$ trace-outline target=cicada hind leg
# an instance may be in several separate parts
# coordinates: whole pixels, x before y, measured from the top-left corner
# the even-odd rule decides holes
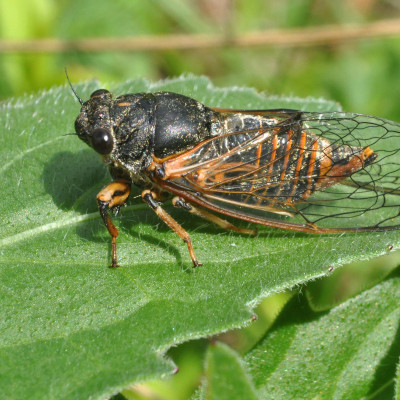
[[[193,267],[201,266],[203,264],[198,261],[194,251],[193,245],[190,236],[179,223],[172,218],[161,206],[156,200],[158,197],[157,193],[150,190],[144,190],[142,193],[142,199],[150,206],[160,219],[162,219],[166,225],[176,233],[187,245],[189,253],[193,263]]]
[[[226,230],[230,230],[244,234],[253,235],[251,236],[256,236],[258,232],[257,229],[250,229],[240,228],[221,218],[205,210],[197,208],[180,197],[177,196],[172,199],[172,203],[175,207],[184,209],[184,210],[188,211],[192,214],[198,216],[211,222],[217,225]]]
[[[113,182],[100,191],[97,196],[97,201],[100,213],[101,216],[112,238],[112,259],[110,267],[114,268],[118,267],[117,258],[117,244],[116,239],[118,236],[118,230],[113,223],[108,213],[109,210],[114,210],[116,215],[122,205],[124,205],[131,192],[130,184],[123,182]]]

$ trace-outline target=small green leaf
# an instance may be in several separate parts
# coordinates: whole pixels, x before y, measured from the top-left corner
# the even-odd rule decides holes
[[[399,380],[400,370],[400,362],[398,362],[396,370],[395,385],[395,394],[394,398],[397,400],[399,400],[400,398]]]
[[[346,268],[341,268],[333,270],[330,275],[323,279],[311,282],[307,284],[306,292],[310,305],[314,311],[323,311],[341,303],[349,298],[378,283],[391,273],[399,264],[399,252],[397,251],[369,261],[364,261],[356,262],[346,266]]]
[[[133,383],[156,378],[172,373],[174,366],[161,356],[169,347],[190,339],[207,336],[248,324],[251,319],[251,307],[267,296],[327,274],[329,266],[338,266],[353,260],[369,259],[385,253],[389,242],[394,248],[400,247],[399,232],[314,236],[260,227],[260,236],[253,238],[227,232],[165,205],[191,235],[197,255],[205,266],[193,270],[184,244],[138,199],[132,198],[140,192],[134,192],[129,204],[115,221],[121,233],[118,238],[120,269],[109,270],[110,238],[98,214],[95,198],[97,192],[110,181],[105,167],[96,154],[76,137],[63,135],[72,131],[80,106],[66,86],[0,104],[0,160],[0,185],[2,189],[0,238],[0,398],[55,398],[59,399],[104,398]],[[207,78],[189,77],[152,84],[140,79],[108,88],[118,95],[129,92],[171,90],[189,95],[211,106],[239,108],[294,108],[319,111],[335,110],[337,106],[331,102],[312,100],[269,98],[250,89],[239,88],[215,89]],[[93,82],[75,86],[84,100],[100,84]]]
[[[262,394],[262,399],[291,399],[308,398],[339,399],[382,398],[377,396],[390,388],[392,395],[384,398],[393,397],[396,364],[400,353],[399,337],[400,307],[400,278],[396,276],[383,282],[371,289],[325,313],[311,311],[305,298],[300,301],[294,298],[280,316],[275,325],[265,337],[245,358],[256,387]]]
[[[207,354],[206,363],[206,375],[207,379],[206,388],[206,398],[210,400],[225,400],[238,399],[255,400],[259,399],[250,378],[246,374],[242,361],[238,355],[227,346],[218,342],[215,346],[210,346]]]

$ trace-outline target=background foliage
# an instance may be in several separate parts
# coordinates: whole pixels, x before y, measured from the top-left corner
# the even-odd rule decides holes
[[[0,97],[8,97],[66,82],[63,70],[66,65],[74,81],[97,78],[103,82],[145,77],[155,80],[188,72],[207,75],[218,85],[237,85],[252,86],[271,94],[322,97],[340,102],[346,111],[367,113],[400,120],[398,102],[400,87],[399,69],[400,65],[399,38],[379,40],[366,40],[337,46],[288,48],[210,49],[202,51],[172,51],[161,53],[138,52],[133,54],[115,53],[68,53],[37,55],[3,54],[0,61]],[[9,39],[56,38],[75,39],[91,37],[123,37],[135,35],[178,33],[209,33],[224,34],[229,31],[239,36],[244,32],[266,29],[302,27],[335,24],[340,31],[340,26],[347,23],[361,23],[384,18],[400,16],[400,2],[391,0],[339,0],[334,2],[323,0],[289,0],[276,2],[271,0],[157,0],[139,1],[121,0],[100,2],[93,0],[16,0],[12,2],[0,0],[0,37]]]
[[[366,113],[400,121],[399,95],[400,91],[400,38],[361,41],[329,46],[290,48],[275,47],[239,49],[230,48],[195,51],[141,52],[132,53],[110,52],[88,53],[74,52],[39,54],[0,54],[0,100],[65,83],[64,66],[74,82],[98,79],[105,88],[115,87],[113,83],[135,78],[162,79],[189,73],[208,75],[217,86],[252,86],[271,95],[323,98],[339,102],[345,111]],[[336,319],[348,321],[341,329],[356,327],[358,323],[350,319],[355,307],[361,316],[371,313],[370,299],[390,305],[382,330],[385,343],[373,376],[369,376],[364,393],[369,398],[391,398],[396,395],[395,380],[397,363],[400,352],[398,342],[392,338],[398,327],[396,302],[384,294],[396,292],[397,276],[380,283],[399,264],[396,253],[372,263],[362,262],[333,271],[329,278],[309,284],[300,305],[290,299],[302,296],[290,290],[268,298],[255,309],[258,319],[251,327],[221,334],[216,338],[230,345],[210,347],[208,340],[189,341],[169,350],[168,355],[180,369],[179,373],[163,381],[146,382],[122,393],[129,399],[187,399],[198,388],[193,397],[225,398],[233,398],[238,387],[223,381],[228,375],[234,376],[248,399],[272,391],[266,378],[285,369],[284,357],[296,358],[303,343],[300,338],[310,332],[329,330],[329,324]],[[110,37],[176,33],[196,33],[235,34],[264,29],[279,29],[334,24],[339,29],[345,23],[361,23],[392,17],[400,17],[400,3],[394,0],[287,0],[278,2],[271,0],[153,0],[140,1],[122,0],[100,2],[93,0],[0,0],[0,39],[14,39]],[[274,348],[276,359],[266,361],[267,366],[260,372],[254,362],[274,340],[288,341],[293,340],[292,346]],[[325,374],[325,379],[338,384],[342,391],[334,394],[339,398],[347,396],[341,374],[346,372],[335,367],[331,375]],[[357,360],[369,360],[362,347],[355,344],[346,354]],[[77,204],[64,204],[60,194],[53,193],[54,204],[63,205],[54,210],[65,216],[65,212]],[[97,165],[88,181],[106,181],[103,168]],[[11,187],[18,181],[18,174],[10,175],[6,167],[2,169],[3,177]],[[376,328],[382,321],[372,319],[367,322],[372,333],[368,338],[373,342]],[[295,313],[304,310],[302,323],[312,321],[301,332]],[[148,237],[165,236],[166,230],[148,232]],[[359,259],[363,249],[361,245],[348,259]],[[177,252],[163,248],[164,253],[175,259]],[[200,231],[198,237],[216,235],[214,231],[204,232]],[[84,198],[77,208],[90,204],[90,198]],[[272,332],[264,336],[282,310],[279,320],[273,325]],[[377,283],[377,288],[370,292],[359,293]],[[36,166],[39,176],[44,165],[37,161]],[[103,247],[105,242],[97,238],[94,243]],[[286,287],[292,286],[295,281],[286,280]],[[5,232],[12,232],[13,226],[9,225]],[[91,392],[88,385],[81,393]],[[319,373],[306,370],[314,377]],[[326,398],[335,397],[331,390]],[[27,223],[34,226],[35,217]],[[79,388],[74,388],[75,392],[79,399]],[[130,87],[148,88],[139,84]],[[28,257],[21,251],[21,259]],[[28,276],[34,277],[28,268]],[[120,297],[125,295],[122,287]]]

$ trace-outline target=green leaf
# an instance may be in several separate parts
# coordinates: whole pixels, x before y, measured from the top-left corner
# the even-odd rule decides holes
[[[394,398],[397,400],[400,399],[400,393],[399,386],[400,378],[399,380],[400,370],[400,362],[398,362],[396,371],[395,388],[395,394]]]
[[[263,399],[272,398],[298,399],[303,398],[343,399],[376,398],[393,398],[396,366],[400,352],[399,330],[400,314],[400,277],[396,276],[383,282],[371,289],[325,313],[312,312],[304,298],[300,301],[294,298],[278,319],[276,324],[265,337],[245,358],[256,387],[260,392]]]
[[[0,181],[2,190],[0,236],[0,392],[1,398],[54,398],[61,399],[104,398],[131,384],[172,373],[174,366],[161,356],[169,347],[187,340],[217,333],[248,324],[251,319],[251,307],[267,296],[326,274],[330,265],[338,266],[353,260],[372,258],[386,252],[388,242],[396,248],[400,243],[398,231],[375,234],[314,236],[260,227],[260,236],[253,238],[227,232],[177,210],[166,207],[192,236],[197,256],[204,266],[193,270],[185,246],[177,236],[161,223],[149,208],[133,197],[116,221],[120,231],[118,242],[121,268],[114,270],[107,268],[110,252],[110,238],[98,215],[95,199],[96,193],[110,181],[106,169],[94,152],[74,136],[61,136],[72,131],[79,107],[68,86],[9,101],[0,105],[0,160]],[[327,101],[270,98],[245,88],[218,89],[213,87],[207,78],[189,77],[152,84],[140,79],[108,88],[117,94],[142,91],[172,90],[189,95],[211,106],[239,108],[300,108],[308,110],[334,110],[336,105]],[[102,85],[92,81],[75,87],[82,98],[87,99],[90,93]]]
[[[358,296],[327,312],[315,312],[310,309],[305,296],[293,299],[282,313],[271,330],[258,345],[245,356],[243,360],[227,347],[222,345],[210,346],[207,358],[206,371],[206,379],[192,399],[201,399],[228,398],[293,399],[313,398],[318,399],[392,399],[398,384],[396,366],[400,352],[399,324],[400,320],[399,294],[400,278],[398,274]],[[236,386],[251,390],[251,394],[244,396],[235,396],[234,392],[240,389]]]
[[[367,262],[363,261],[353,263],[343,268],[332,271],[330,276],[307,284],[306,292],[311,308],[315,311],[323,311],[331,308],[350,298],[383,280],[387,276],[399,265],[399,251],[371,260]]]
[[[255,400],[259,398],[252,383],[250,378],[246,374],[242,361],[237,354],[227,346],[218,342],[215,346],[210,346],[208,352],[206,360],[206,373],[207,383],[206,385],[207,399],[212,400],[225,400],[238,399]]]

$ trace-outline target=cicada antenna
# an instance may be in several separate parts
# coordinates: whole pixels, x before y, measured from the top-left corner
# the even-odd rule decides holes
[[[77,99],[78,99],[79,103],[83,106],[83,101],[77,93],[73,86],[72,85],[71,81],[70,80],[67,72],[67,68],[65,66],[65,72],[67,80],[72,91]]]

